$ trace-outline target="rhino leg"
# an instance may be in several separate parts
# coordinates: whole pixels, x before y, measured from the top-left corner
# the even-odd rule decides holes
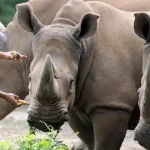
[[[130,120],[130,115],[128,112],[120,110],[110,109],[98,109],[100,110],[96,110],[91,117],[92,117],[94,134],[95,143],[94,150],[120,150],[120,148],[125,136],[128,124],[129,118]]]
[[[94,138],[92,126],[91,128],[82,123],[80,119],[78,117],[74,111],[73,109],[69,114],[70,118],[69,120],[69,124],[74,131],[75,132],[79,131],[77,132],[79,132],[79,136],[78,134],[79,137],[82,141],[77,144],[73,146],[72,150],[93,150],[94,144]]]

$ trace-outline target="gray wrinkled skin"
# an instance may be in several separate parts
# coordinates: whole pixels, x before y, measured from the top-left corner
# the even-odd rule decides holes
[[[150,18],[148,13],[138,13],[136,14],[135,15],[135,20],[134,25],[135,33],[141,38],[145,40],[145,42],[143,50],[143,74],[141,82],[141,86],[138,91],[139,95],[139,101],[140,115],[140,119],[139,123],[136,128],[135,140],[136,140],[143,146],[147,149],[150,149],[150,33]]]
[[[49,125],[53,125],[57,130],[63,123],[69,119],[69,123],[74,131],[78,131],[80,132],[79,136],[86,145],[89,150],[119,150],[126,132],[131,113],[137,102],[137,90],[140,85],[140,81],[142,70],[141,65],[142,47],[143,41],[136,36],[133,29],[134,13],[124,12],[114,8],[106,4],[98,2],[83,2],[82,0],[70,1],[60,9],[51,25],[45,26],[41,23],[35,15],[31,6],[26,4],[18,5],[18,19],[21,27],[34,34],[32,42],[33,60],[30,69],[30,77],[29,90],[31,98],[31,104],[28,110],[28,122],[40,130],[46,131],[47,129],[41,121],[45,122]],[[79,149],[79,147],[75,145],[74,149]],[[81,148],[85,148],[84,143]],[[101,19],[98,19],[99,14]]]

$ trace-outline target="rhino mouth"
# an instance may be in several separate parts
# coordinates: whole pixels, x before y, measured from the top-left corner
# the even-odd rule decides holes
[[[29,125],[31,126],[29,127],[34,127],[34,128],[44,132],[49,132],[51,127],[55,128],[53,129],[56,130],[60,130],[60,128],[64,123],[66,121],[62,121],[58,123],[52,123],[45,121],[47,122],[37,121],[32,121],[29,119],[27,120]]]
[[[50,126],[54,128],[56,130],[60,129],[60,128],[64,123],[65,122],[69,120],[69,117],[68,112],[66,106],[61,105],[59,102],[57,106],[56,104],[54,105],[49,106],[41,105],[37,100],[35,105],[35,103],[31,103],[29,107],[27,113],[28,111],[28,116],[27,120],[30,126],[36,129],[40,130],[44,132],[49,132],[49,131],[48,127]],[[61,106],[61,107],[59,106],[60,104]]]

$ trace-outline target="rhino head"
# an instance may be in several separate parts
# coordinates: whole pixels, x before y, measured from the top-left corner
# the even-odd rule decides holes
[[[44,131],[48,131],[46,127],[42,122],[52,125],[57,130],[63,123],[69,119],[68,111],[72,108],[75,100],[76,84],[79,66],[80,59],[82,51],[82,40],[86,39],[94,35],[96,31],[97,27],[97,20],[99,16],[92,14],[86,14],[77,25],[75,23],[67,19],[58,19],[54,20],[52,24],[48,26],[44,26],[38,19],[35,15],[30,5],[27,4],[17,5],[18,13],[18,18],[20,26],[24,29],[30,32],[33,32],[34,35],[32,43],[32,47],[34,58],[31,64],[29,80],[30,80],[29,86],[29,90],[31,101],[28,111],[28,122],[33,126],[39,129]]]
[[[136,34],[141,38],[145,40],[144,48],[143,53],[143,76],[141,82],[141,86],[139,90],[138,89],[139,99],[140,116],[140,120],[136,128],[135,141],[136,139],[139,143],[141,145],[147,149],[150,149],[150,18],[148,14],[142,13],[136,13],[135,16],[134,29]]]

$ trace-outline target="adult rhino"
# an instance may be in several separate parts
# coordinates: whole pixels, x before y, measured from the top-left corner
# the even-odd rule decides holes
[[[0,89],[6,92],[11,92],[17,95],[19,95],[20,98],[24,99],[25,97],[28,93],[28,79],[30,64],[33,58],[32,54],[31,47],[32,34],[27,32],[20,27],[18,23],[17,14],[18,13],[16,13],[12,22],[10,22],[5,30],[5,31],[0,32],[0,36],[5,39],[4,47],[4,51],[16,50],[23,54],[28,56],[28,60],[20,64],[16,62],[11,63],[3,60],[0,61],[0,66],[2,69],[5,65],[5,69],[3,69],[4,70],[0,72]],[[57,0],[30,0],[30,1],[26,3],[31,5],[33,9],[35,14],[44,25],[47,25],[51,23],[61,6],[63,6],[69,0],[62,0],[58,2]],[[112,5],[113,6],[123,10],[132,11],[144,10],[148,10],[150,9],[149,0],[142,0],[144,1],[136,0],[132,1],[128,0],[119,2],[116,0],[100,0],[102,1]],[[11,105],[4,100],[0,98],[0,120],[2,119],[12,111],[16,108],[15,107]]]
[[[139,95],[139,99],[140,115],[140,119],[139,123],[136,128],[135,140],[136,140],[143,146],[147,149],[149,150],[150,148],[150,33],[150,17],[148,13],[139,13],[135,14],[135,19],[134,26],[135,32],[140,38],[144,39],[145,42],[143,50],[143,75],[141,81],[141,86],[138,91]]]
[[[43,131],[47,131],[46,125],[41,122],[43,121],[57,129],[66,121],[68,121],[73,130],[80,132],[79,136],[87,146],[89,150],[119,150],[127,129],[128,123],[130,119],[131,113],[137,102],[137,90],[140,85],[140,80],[142,72],[141,66],[142,52],[141,48],[142,48],[143,41],[135,35],[133,28],[134,18],[134,13],[121,11],[101,2],[85,2],[81,0],[71,0],[59,10],[51,25],[45,26],[42,24],[36,16],[31,6],[27,4],[19,5],[17,6],[18,12],[18,20],[22,28],[34,34],[32,43],[33,59],[30,67],[29,86],[29,90],[31,102],[28,112],[28,122],[33,126]],[[73,149],[79,149],[78,146]],[[100,14],[100,19],[98,19]]]

